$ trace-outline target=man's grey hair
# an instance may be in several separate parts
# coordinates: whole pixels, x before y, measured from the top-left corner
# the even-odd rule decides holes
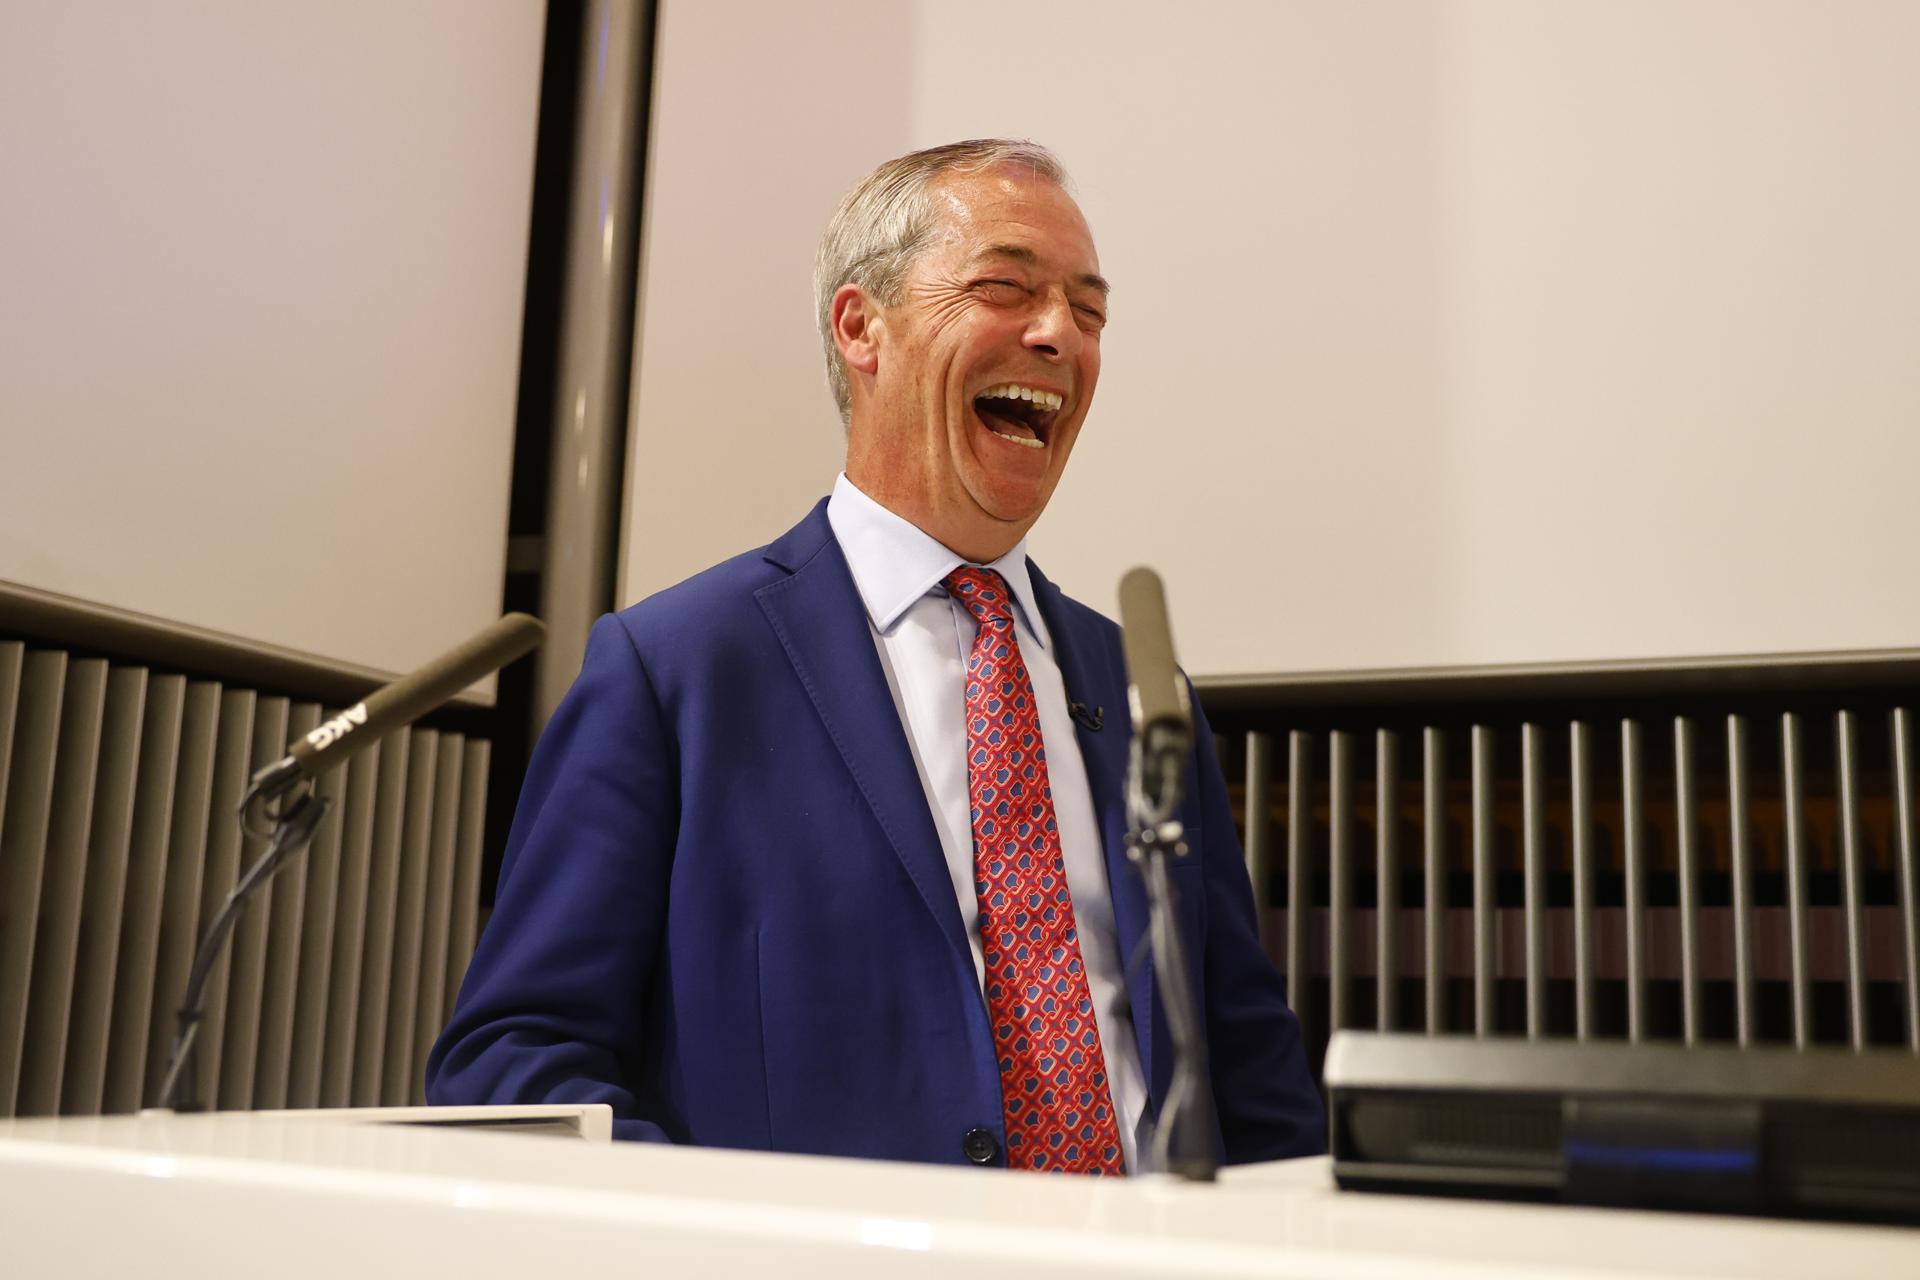
[[[1066,171],[1056,156],[1044,146],[1024,140],[982,139],[953,143],[917,151],[884,163],[856,184],[843,198],[830,219],[816,254],[813,279],[817,320],[826,355],[827,381],[844,423],[850,423],[851,399],[847,371],[834,338],[831,313],[833,296],[844,284],[856,284],[885,306],[897,305],[908,268],[925,245],[935,224],[935,206],[930,193],[937,180],[948,174],[973,174],[1005,165],[1020,166],[1066,190],[1070,185]]]

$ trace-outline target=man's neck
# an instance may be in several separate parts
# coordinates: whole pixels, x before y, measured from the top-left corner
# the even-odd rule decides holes
[[[850,458],[846,470],[847,479],[872,501],[910,523],[968,562],[987,565],[1003,556],[1020,542],[1028,530],[1022,527],[982,516],[982,521],[943,521],[920,500],[918,494],[903,487],[889,487],[882,478],[858,471]]]

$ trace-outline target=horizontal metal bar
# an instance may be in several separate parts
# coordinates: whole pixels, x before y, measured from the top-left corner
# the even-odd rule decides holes
[[[1365,669],[1306,673],[1225,674],[1195,677],[1194,684],[1210,715],[1284,711],[1293,709],[1423,705],[1483,708],[1493,703],[1673,696],[1699,697],[1738,693],[1831,691],[1920,685],[1920,648],[1588,662]]]
[[[397,678],[398,673],[269,644],[134,611],[111,607],[0,579],[0,628],[53,644],[126,657],[153,667],[192,673],[217,673],[228,683],[294,691],[331,702],[350,704]],[[491,692],[469,689],[449,701],[456,707],[486,708],[495,705]]]

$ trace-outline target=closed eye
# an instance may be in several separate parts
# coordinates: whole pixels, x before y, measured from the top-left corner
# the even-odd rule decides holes
[[[1023,296],[1029,292],[1026,287],[1017,281],[1006,279],[986,279],[975,282],[975,287],[984,290],[989,297],[997,301],[1012,301],[1018,296]]]

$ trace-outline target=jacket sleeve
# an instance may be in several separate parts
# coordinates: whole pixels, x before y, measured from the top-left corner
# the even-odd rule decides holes
[[[1212,733],[1195,699],[1196,797],[1199,806],[1205,930],[1201,967],[1211,1084],[1228,1164],[1325,1153],[1327,1149],[1327,1123],[1321,1095],[1310,1074],[1297,1016],[1287,1006],[1282,979],[1259,941],[1253,897],[1226,787],[1213,747]]]
[[[677,760],[648,671],[620,619],[606,615],[591,631],[582,671],[538,741],[527,773],[498,882],[495,908],[482,936],[450,1020],[428,1058],[426,1092],[434,1104],[611,1103],[617,1137],[664,1141],[667,1136],[634,1088],[644,1050],[645,1004],[662,935],[677,820]]]

